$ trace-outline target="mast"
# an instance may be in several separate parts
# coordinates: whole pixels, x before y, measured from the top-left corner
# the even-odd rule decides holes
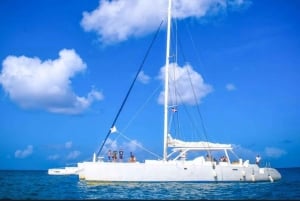
[[[167,161],[167,144],[168,126],[168,102],[169,78],[169,66],[170,48],[170,39],[171,21],[171,0],[168,0],[168,11],[167,30],[167,35],[166,54],[165,75],[165,79],[164,98],[164,145],[163,156],[163,160]]]

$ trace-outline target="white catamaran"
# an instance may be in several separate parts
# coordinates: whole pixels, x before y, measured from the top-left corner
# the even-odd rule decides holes
[[[171,64],[169,59],[170,53],[171,7],[172,8],[171,0],[169,0],[168,7],[167,36],[166,57],[164,85],[164,113],[163,146],[163,155],[162,159],[156,160],[146,160],[142,162],[135,161],[131,162],[114,162],[105,160],[94,153],[93,160],[78,163],[77,175],[82,179],[88,181],[111,182],[117,181],[118,182],[126,181],[143,182],[156,182],[179,181],[216,181],[220,182],[227,181],[249,181],[253,182],[262,181],[268,181],[272,182],[281,179],[281,175],[276,169],[268,167],[261,167],[256,164],[252,164],[247,160],[239,159],[231,162],[230,153],[233,153],[233,148],[231,144],[222,144],[205,141],[185,141],[176,139],[170,134],[169,123],[169,111],[172,106],[169,103],[169,68]],[[211,153],[222,152],[223,160],[221,161],[214,160]],[[193,158],[189,158],[191,152],[194,153],[200,153]],[[115,127],[115,121],[110,130],[112,131]],[[106,137],[104,144],[107,139]]]

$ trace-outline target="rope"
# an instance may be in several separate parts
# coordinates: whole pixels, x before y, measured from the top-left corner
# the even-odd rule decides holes
[[[129,89],[127,93],[115,118],[105,138],[98,152],[97,153],[97,157],[100,154],[107,139],[111,132],[111,129],[115,124],[126,102],[138,76],[141,71],[146,59],[147,58],[150,51],[158,35],[160,29],[163,22],[163,20],[162,20],[157,30],[145,55],[139,68]]]

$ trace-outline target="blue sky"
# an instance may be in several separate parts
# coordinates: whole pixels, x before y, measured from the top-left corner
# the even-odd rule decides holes
[[[0,2],[0,58],[1,62],[0,81],[0,169],[44,169],[63,166],[91,158],[93,152],[97,151],[115,116],[161,20],[165,14],[166,1],[112,1],[84,0],[65,1],[47,0],[43,1],[31,0],[21,1],[5,0]],[[214,1],[195,1],[192,6],[183,1],[177,1],[175,14],[178,19],[179,26],[188,27],[194,43],[185,50],[185,55],[191,59],[195,75],[200,79],[198,88],[200,105],[209,141],[235,145],[240,156],[253,160],[256,154],[260,154],[265,161],[269,161],[274,167],[299,167],[300,143],[300,92],[299,88],[300,72],[300,25],[299,2],[290,0]],[[143,67],[144,76],[140,76],[116,126],[131,140],[119,145],[110,140],[111,146],[118,146],[135,152],[138,158],[142,159],[146,156],[138,149],[137,144],[142,145],[158,155],[162,155],[162,106],[157,103],[159,93],[155,94],[149,109],[144,112],[142,120],[130,121],[134,115],[134,111],[142,101],[160,85],[159,72],[165,61],[165,27],[164,25]],[[187,41],[189,37],[183,37],[182,42]],[[197,54],[193,53],[196,46]]]

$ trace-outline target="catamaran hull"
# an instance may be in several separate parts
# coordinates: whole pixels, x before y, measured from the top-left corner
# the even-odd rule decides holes
[[[280,179],[281,177],[280,173],[275,169],[271,168],[259,168],[256,164],[251,164],[246,167],[242,165],[237,165],[225,163],[224,164],[212,165],[212,163],[208,162],[201,164],[177,161],[147,161],[144,163],[125,163],[103,162],[84,162],[80,164],[81,168],[78,175],[80,179],[84,179],[87,181],[112,182],[116,181],[149,182],[180,181],[250,181],[254,182],[263,181],[270,181],[272,182]]]
[[[67,167],[63,168],[54,168],[48,169],[48,174],[51,175],[70,175],[77,174],[77,172],[78,168],[76,167]]]

